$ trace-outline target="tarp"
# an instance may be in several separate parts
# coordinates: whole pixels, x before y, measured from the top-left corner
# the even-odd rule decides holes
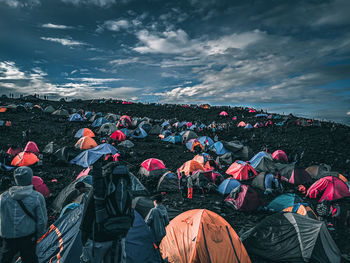
[[[203,209],[193,209],[185,212],[174,218],[166,228],[167,233],[160,245],[160,251],[164,260],[170,262],[193,263],[198,262],[243,263],[251,263],[250,259],[243,245],[240,241],[238,236],[229,223],[225,221],[222,217],[211,211]]]
[[[341,263],[341,255],[324,222],[319,221],[294,213],[277,213],[262,220],[258,225],[241,235],[241,239],[250,254],[266,259],[270,262],[286,262],[291,263],[308,262],[331,263]]]

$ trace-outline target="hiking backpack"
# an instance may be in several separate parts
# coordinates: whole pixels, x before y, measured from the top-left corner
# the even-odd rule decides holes
[[[109,236],[124,237],[132,226],[134,218],[134,212],[132,206],[132,201],[131,182],[128,168],[123,165],[119,165],[115,162],[112,162],[102,167],[102,173],[93,173],[94,200],[95,204],[96,222],[99,228],[103,232],[108,233]]]

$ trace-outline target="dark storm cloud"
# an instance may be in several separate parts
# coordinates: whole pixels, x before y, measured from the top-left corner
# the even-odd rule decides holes
[[[348,0],[318,1],[261,1],[221,1],[207,0],[169,1],[147,0],[82,0],[38,1],[0,0],[0,29],[4,40],[0,45],[0,88],[2,92],[46,92],[54,96],[99,97],[120,97],[147,101],[225,104],[254,105],[276,110],[285,107],[288,111],[320,118],[328,118],[349,123],[350,23],[350,4]]]

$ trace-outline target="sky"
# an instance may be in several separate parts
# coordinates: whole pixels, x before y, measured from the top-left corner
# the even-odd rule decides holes
[[[145,102],[178,103],[242,106],[250,106],[278,113],[293,114],[305,117],[332,120],[350,125],[350,0],[344,0],[234,0],[63,0],[0,0],[0,94],[32,94],[49,95],[50,100],[62,97],[87,99],[94,98],[115,98]]]

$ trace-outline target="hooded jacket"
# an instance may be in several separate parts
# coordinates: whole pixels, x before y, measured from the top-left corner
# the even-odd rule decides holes
[[[47,213],[45,200],[42,194],[33,189],[33,184],[28,186],[13,186],[7,191],[0,195],[0,236],[3,238],[18,238],[30,235],[36,232],[36,236],[38,239],[45,233],[47,221]],[[36,217],[36,222],[27,215],[16,200],[21,200],[29,212]]]
[[[156,207],[152,208],[148,214],[145,219],[145,221],[150,228],[155,238],[156,242],[161,242],[161,241],[166,234],[166,230],[165,227],[169,224],[169,220],[168,215],[166,208],[162,205],[157,205]]]

